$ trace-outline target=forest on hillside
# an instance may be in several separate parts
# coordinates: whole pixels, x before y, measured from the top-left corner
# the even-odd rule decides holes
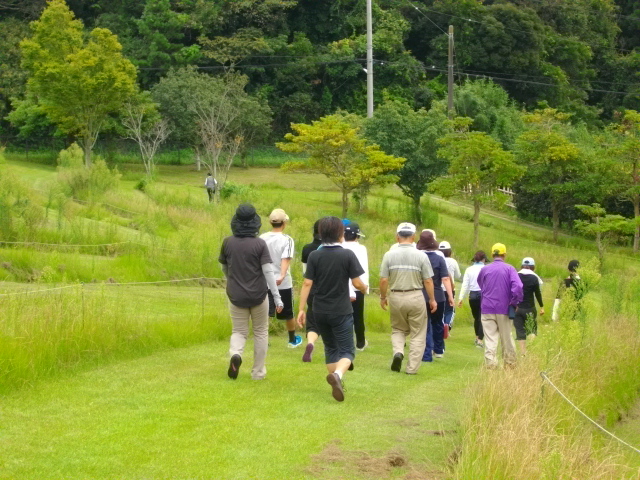
[[[446,93],[447,25],[454,25],[456,83],[486,77],[503,86],[517,105],[530,109],[546,105],[572,114],[573,121],[597,126],[610,122],[618,109],[640,109],[640,0],[377,0],[373,2],[376,104],[384,98],[402,99],[415,108],[428,107]],[[144,91],[151,88],[172,69],[192,65],[211,75],[232,68],[248,76],[247,91],[266,99],[271,110],[273,132],[280,136],[292,122],[307,122],[341,109],[360,114],[366,110],[365,37],[365,0],[68,0],[68,5],[87,31],[100,26],[116,34],[125,55],[138,69],[138,83]],[[43,0],[0,0],[0,135],[11,138],[20,131],[5,118],[25,98],[27,73],[21,66],[19,42],[30,35],[29,23],[38,19],[47,3]],[[27,130],[30,135],[47,136],[54,132],[44,121]]]

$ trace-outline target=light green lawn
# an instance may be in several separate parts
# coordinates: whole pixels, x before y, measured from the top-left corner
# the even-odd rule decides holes
[[[346,401],[341,404],[331,398],[319,344],[312,365],[300,362],[302,349],[288,350],[283,337],[272,337],[268,360],[268,378],[264,381],[252,381],[249,373],[253,348],[249,343],[238,381],[227,379],[227,342],[220,342],[164,352],[144,358],[122,362],[44,383],[0,398],[0,476],[4,478],[87,477],[170,478],[376,478],[399,477],[413,471],[442,472],[456,440],[457,420],[468,380],[475,378],[483,353],[472,345],[472,329],[463,326],[451,337],[445,358],[423,366],[416,377],[389,371],[391,349],[388,334],[369,334],[370,348],[356,357],[356,369],[346,377]],[[398,452],[409,464],[400,468],[388,466],[387,455]],[[313,456],[324,452],[320,459]]]

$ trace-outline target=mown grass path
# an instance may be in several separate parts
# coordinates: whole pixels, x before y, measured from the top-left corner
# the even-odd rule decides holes
[[[249,372],[253,354],[250,343],[238,381],[226,378],[227,342],[218,342],[160,353],[54,379],[0,398],[0,478],[75,478],[104,477],[137,478],[441,478],[458,439],[458,420],[469,381],[474,379],[482,360],[482,352],[473,346],[473,329],[462,325],[455,329],[444,359],[423,366],[416,377],[389,371],[391,352],[389,334],[373,333],[369,335],[370,348],[356,357],[356,369],[346,378],[346,401],[341,404],[333,401],[326,383],[320,344],[312,365],[300,362],[302,349],[287,350],[284,338],[272,337],[268,360],[268,379],[258,382],[252,381]]]

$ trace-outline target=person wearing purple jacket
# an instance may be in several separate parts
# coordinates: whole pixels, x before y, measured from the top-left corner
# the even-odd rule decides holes
[[[523,285],[515,268],[504,261],[506,254],[506,245],[497,242],[492,248],[494,261],[480,270],[477,281],[482,292],[481,307],[481,320],[485,338],[485,361],[488,368],[495,368],[498,364],[496,352],[500,339],[502,343],[503,358],[506,365],[515,366],[516,360],[515,343],[512,336],[512,319],[511,312],[515,312],[515,308],[523,299]]]

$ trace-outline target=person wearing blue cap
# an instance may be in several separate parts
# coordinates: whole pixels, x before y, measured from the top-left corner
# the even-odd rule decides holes
[[[535,268],[535,261],[532,257],[527,257],[522,260],[521,270],[517,273],[523,285],[523,299],[517,306],[514,319],[514,325],[516,332],[516,338],[520,346],[520,352],[522,356],[526,356],[526,344],[527,334],[537,335],[537,312],[535,304],[534,296],[540,306],[540,315],[544,315],[544,307],[541,293],[542,279],[534,272]]]

